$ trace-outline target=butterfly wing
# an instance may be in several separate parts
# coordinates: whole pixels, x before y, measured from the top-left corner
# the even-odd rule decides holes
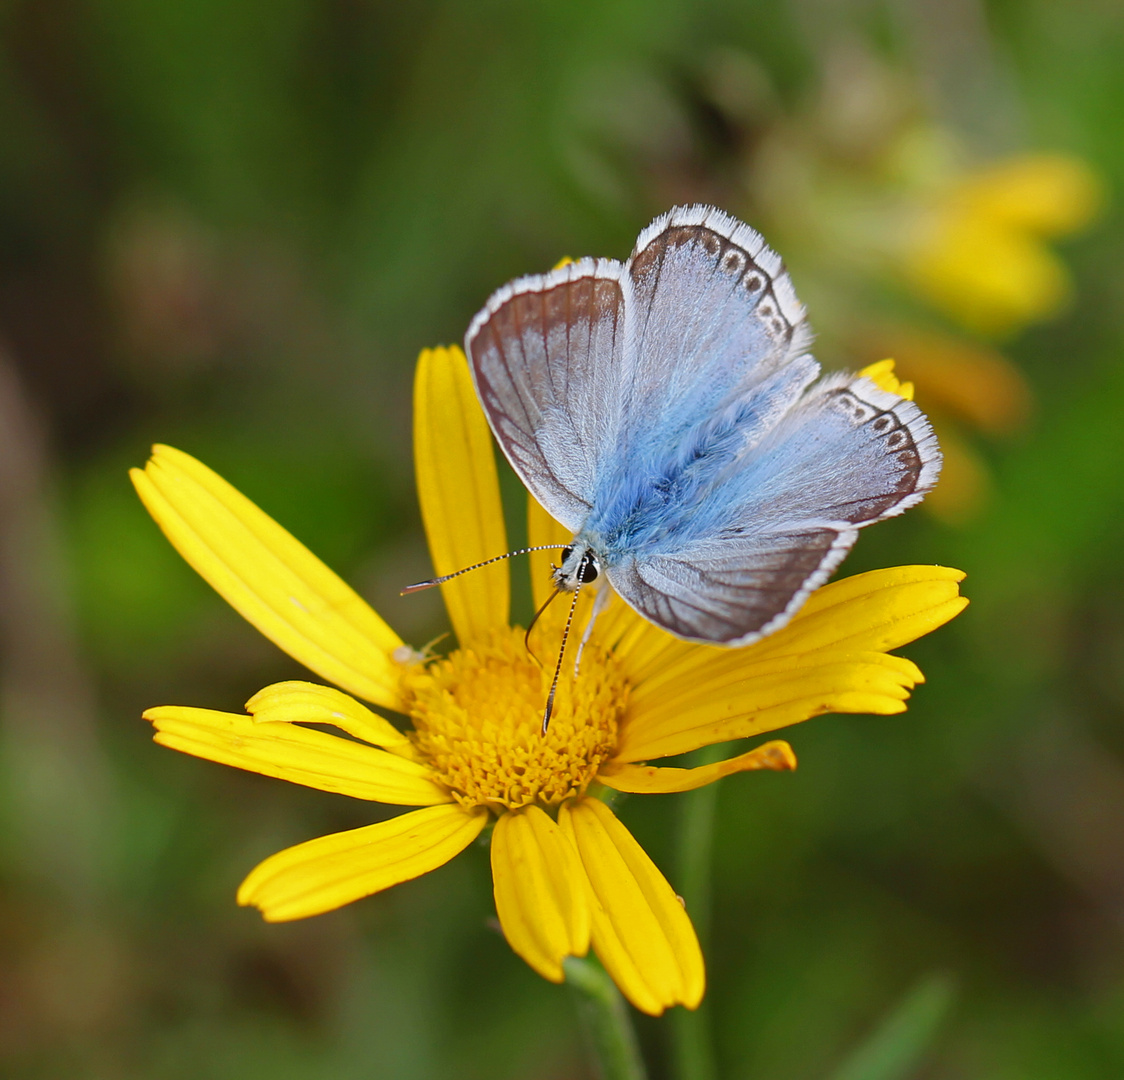
[[[607,569],[609,581],[626,602],[645,617],[683,638],[732,646],[748,644],[783,626],[815,588],[822,584],[854,544],[859,528],[897,514],[918,502],[938,479],[941,458],[931,426],[917,406],[860,377],[840,375],[825,379],[799,399],[727,477],[699,496],[700,506],[680,508],[685,518],[704,517],[701,529],[680,528],[686,543],[663,550],[635,550]]]
[[[729,400],[774,377],[785,366],[805,354],[812,336],[781,260],[754,230],[715,208],[704,206],[678,207],[656,219],[640,236],[626,267],[628,336],[622,387],[624,441],[631,449],[649,434],[665,439],[720,408]]]
[[[613,260],[582,259],[547,274],[517,280],[497,291],[472,323],[466,336],[466,349],[480,399],[497,440],[518,475],[543,506],[559,521],[576,532],[590,512],[598,464],[616,440],[620,422],[619,378],[624,348],[625,306],[621,264]]]

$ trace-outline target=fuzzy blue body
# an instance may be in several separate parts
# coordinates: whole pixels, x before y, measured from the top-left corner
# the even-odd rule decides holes
[[[621,437],[620,450],[605,461],[597,475],[591,511],[574,541],[589,547],[607,569],[630,557],[673,553],[695,541],[718,536],[748,525],[747,508],[755,505],[754,488],[762,487],[758,473],[775,452],[761,445],[777,419],[816,377],[819,367],[809,357],[751,388],[740,389],[727,404],[699,420],[698,402],[693,394],[651,427],[631,430]]]

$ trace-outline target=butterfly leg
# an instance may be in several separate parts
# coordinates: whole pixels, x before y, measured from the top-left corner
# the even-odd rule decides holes
[[[574,678],[578,677],[582,653],[586,644],[590,638],[596,619],[605,609],[611,596],[612,590],[607,582],[603,582],[597,589],[594,602],[576,654],[574,672]]]

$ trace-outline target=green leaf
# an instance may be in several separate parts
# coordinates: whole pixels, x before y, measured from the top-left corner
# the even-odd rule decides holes
[[[904,1080],[921,1061],[932,1042],[953,1001],[954,985],[951,976],[936,972],[922,979],[888,1015],[832,1076],[829,1080]]]

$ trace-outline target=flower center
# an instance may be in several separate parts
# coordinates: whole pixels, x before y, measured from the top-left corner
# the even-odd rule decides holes
[[[551,807],[584,791],[615,747],[617,723],[627,703],[628,687],[611,653],[590,640],[583,651],[578,676],[574,677],[575,644],[567,650],[548,732],[543,736],[541,726],[553,669],[540,667],[527,651],[522,630],[516,627],[495,631],[485,642],[456,650],[447,657],[407,669],[403,681],[409,712],[414,722],[413,742],[462,805],[512,809],[533,803]]]

